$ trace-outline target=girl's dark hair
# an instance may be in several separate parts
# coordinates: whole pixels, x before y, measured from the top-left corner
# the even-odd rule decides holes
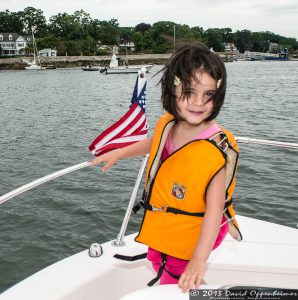
[[[176,101],[174,80],[176,75],[179,78],[182,84],[182,92],[183,94],[186,88],[190,87],[192,79],[194,75],[194,71],[198,69],[202,69],[202,71],[206,72],[220,84],[216,91],[215,95],[212,99],[214,107],[212,114],[204,121],[209,121],[216,118],[224,102],[226,87],[226,81],[227,77],[224,63],[220,57],[205,46],[201,44],[187,44],[176,50],[171,57],[167,65],[163,69],[164,73],[160,81],[162,89],[162,93],[161,98],[164,109],[174,116],[178,120],[180,119],[176,108]]]

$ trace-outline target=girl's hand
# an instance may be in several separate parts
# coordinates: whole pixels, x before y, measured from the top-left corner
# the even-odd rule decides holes
[[[91,162],[91,166],[94,166],[100,163],[105,162],[107,162],[106,163],[102,169],[102,171],[106,171],[112,166],[116,163],[116,161],[120,159],[121,157],[119,153],[119,149],[115,149],[117,150],[114,150],[99,156],[92,161]]]
[[[203,278],[203,277],[205,270],[205,262],[203,262],[193,257],[189,262],[186,267],[184,272],[181,276],[178,283],[179,289],[180,287],[183,293],[184,293],[195,287],[196,288],[198,288],[201,283],[204,283]]]

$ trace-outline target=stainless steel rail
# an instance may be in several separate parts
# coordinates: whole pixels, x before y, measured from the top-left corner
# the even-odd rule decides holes
[[[0,205],[7,201],[27,191],[44,183],[65,175],[82,169],[91,166],[91,162],[87,161],[64,169],[43,177],[31,182],[16,189],[0,197]],[[148,155],[144,157],[133,191],[126,211],[121,228],[116,240],[113,243],[114,246],[123,246],[124,244],[123,239],[131,213],[140,184],[146,165],[148,159]],[[298,149],[298,143],[292,143],[276,141],[269,140],[255,139],[244,137],[236,137],[236,140],[240,143],[245,143],[272,146],[294,149]]]
[[[125,242],[123,240],[130,217],[135,201],[137,194],[147,163],[149,155],[146,155],[143,159],[137,178],[127,209],[126,208],[126,213],[124,218],[118,235],[116,240],[112,242],[112,245],[117,247],[121,246],[125,246]]]
[[[293,143],[276,141],[259,139],[256,139],[244,137],[235,137],[237,141],[238,142],[242,143],[257,144],[262,145],[275,146],[285,148],[298,149],[298,143]]]
[[[77,171],[90,166],[92,162],[88,161],[89,162],[84,162],[61,170],[33,181],[14,190],[0,197],[0,204],[1,204],[27,191],[44,183],[65,175],[75,171]],[[298,143],[292,143],[276,141],[269,140],[255,139],[244,137],[236,137],[236,140],[240,143],[244,143],[264,145],[281,147],[286,148],[294,149],[298,149]]]
[[[1,204],[25,192],[44,183],[52,180],[70,173],[90,166],[92,162],[82,162],[84,163],[77,164],[75,165],[61,170],[48,175],[33,181],[14,190],[0,197],[0,204]]]

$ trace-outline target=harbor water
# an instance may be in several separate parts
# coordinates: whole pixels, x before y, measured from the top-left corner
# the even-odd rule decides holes
[[[79,163],[93,159],[88,147],[95,137],[127,111],[136,78],[135,74],[121,75],[105,75],[98,72],[84,72],[78,68],[37,71],[0,71],[0,196],[37,178]],[[94,242],[105,242],[116,238],[131,194],[142,158],[133,158],[118,162],[107,174],[102,172],[100,167],[89,168],[73,173],[40,186],[5,203],[0,206],[0,292],[50,264],[87,248]],[[227,63],[228,86],[225,104],[217,121],[238,136],[298,143],[297,125],[298,113],[298,61],[276,62],[239,62]],[[298,167],[298,151],[294,150],[247,144],[240,144],[239,166],[234,200],[237,213],[247,216],[296,228],[298,223],[297,171]],[[158,117],[162,114],[160,99],[159,74],[155,75],[163,66],[155,66],[148,75],[147,114],[151,134]],[[131,217],[127,233],[137,231],[141,219],[141,213]]]

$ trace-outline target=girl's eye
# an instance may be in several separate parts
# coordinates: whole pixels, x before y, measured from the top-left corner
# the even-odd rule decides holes
[[[184,95],[188,95],[188,96],[194,93],[194,90],[190,88],[186,88],[184,93],[186,94]]]
[[[214,97],[215,93],[213,92],[208,92],[206,93],[207,97],[212,98]]]

